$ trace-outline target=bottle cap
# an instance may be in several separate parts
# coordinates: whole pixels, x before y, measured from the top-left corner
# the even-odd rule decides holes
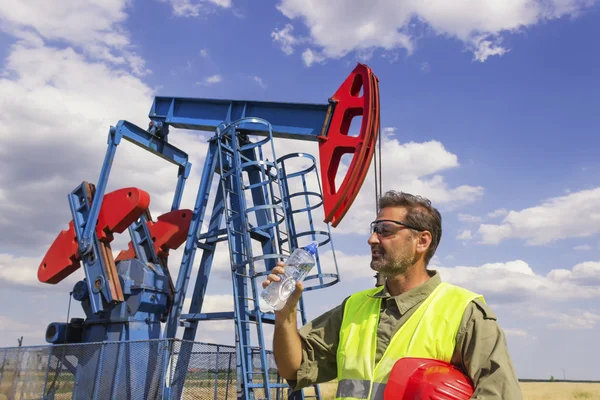
[[[306,251],[312,256],[314,256],[316,253],[318,245],[318,243],[317,241],[313,241],[313,242],[306,246],[304,249]]]

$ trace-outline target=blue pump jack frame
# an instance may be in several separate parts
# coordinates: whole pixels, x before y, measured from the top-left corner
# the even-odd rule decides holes
[[[157,138],[151,133],[129,122],[121,120],[116,126],[110,128],[108,136],[108,146],[91,208],[83,206],[85,202],[81,185],[68,196],[69,203],[73,217],[75,231],[78,241],[78,245],[84,267],[93,312],[97,314],[103,311],[101,295],[109,303],[114,301],[107,286],[107,273],[98,249],[98,240],[95,234],[95,229],[117,148],[122,138],[178,166],[178,179],[171,210],[179,209],[186,180],[191,170],[191,165],[188,161],[188,155],[184,152],[166,141]],[[100,288],[94,286],[96,281],[100,283]],[[90,211],[82,214],[82,210]]]

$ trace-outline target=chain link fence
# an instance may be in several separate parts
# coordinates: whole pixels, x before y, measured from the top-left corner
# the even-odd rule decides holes
[[[177,340],[151,340],[130,342],[113,342],[0,348],[0,400],[69,399],[138,399],[142,400],[167,399],[236,399],[238,390],[236,372],[237,360],[235,347]],[[281,383],[272,354],[268,353],[269,367],[269,383]],[[287,388],[272,389],[271,398],[276,399],[287,399]],[[265,375],[257,375],[253,383],[262,385]],[[255,369],[260,365],[258,353],[252,356]],[[255,390],[256,398],[267,398],[263,390]],[[163,387],[169,388],[164,392]]]

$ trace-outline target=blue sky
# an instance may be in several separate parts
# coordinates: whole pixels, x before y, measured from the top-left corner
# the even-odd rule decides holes
[[[37,266],[51,242],[70,219],[66,195],[83,180],[96,181],[104,155],[108,127],[123,118],[145,127],[153,95],[325,103],[358,62],[368,63],[380,80],[384,187],[427,195],[444,214],[444,236],[432,265],[448,280],[484,294],[504,327],[520,378],[562,377],[562,368],[571,379],[599,379],[593,360],[600,356],[600,348],[590,346],[600,333],[600,224],[599,139],[600,112],[600,51],[592,40],[600,35],[600,8],[595,1],[553,0],[518,0],[499,10],[493,0],[476,3],[432,1],[424,5],[391,4],[373,8],[358,1],[332,2],[289,0],[255,3],[238,0],[103,1],[41,6],[17,0],[0,4],[0,102],[4,110],[0,118],[0,167],[0,279],[0,346],[13,345],[22,333],[26,344],[41,344],[47,323],[64,319],[71,285],[84,276],[81,270],[57,286],[41,285],[36,278]],[[310,319],[339,303],[347,294],[372,285],[366,231],[374,208],[372,171],[347,218],[333,233],[342,282],[329,289],[306,295]],[[153,216],[168,210],[177,171],[132,148],[119,149],[110,185],[115,188],[133,184],[151,193]],[[190,154],[194,166],[182,206],[192,208],[206,148],[206,136],[176,129],[169,139]],[[231,304],[225,252],[216,260],[215,285],[209,290],[208,309],[222,310]],[[219,323],[205,328],[197,340],[217,343],[233,331],[227,323]],[[306,151],[319,155],[314,143],[281,142],[276,152]],[[177,270],[181,252],[173,252],[171,269]]]

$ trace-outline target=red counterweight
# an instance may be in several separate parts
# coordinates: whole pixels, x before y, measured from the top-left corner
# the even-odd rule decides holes
[[[127,227],[138,219],[148,208],[150,201],[149,193],[133,187],[120,189],[107,194],[104,197],[100,211],[96,228],[96,233],[101,243],[108,245],[113,239],[113,232],[122,233]],[[70,221],[68,230],[61,231],[49,249],[38,268],[38,280],[43,283],[55,284],[60,282],[80,267],[81,258],[78,247],[73,221]],[[103,256],[109,258],[108,263],[113,262],[111,251],[103,251]]]
[[[469,378],[451,364],[437,360],[421,358],[408,358],[399,359],[393,367],[384,392],[384,400],[469,400],[475,390]]]
[[[187,209],[175,210],[157,217],[157,222],[148,221],[147,225],[149,229],[154,245],[157,256],[164,259],[168,256],[169,249],[176,249],[186,241],[193,212]],[[131,241],[128,246],[128,250],[121,251],[115,260],[117,261],[134,258],[135,255]]]

